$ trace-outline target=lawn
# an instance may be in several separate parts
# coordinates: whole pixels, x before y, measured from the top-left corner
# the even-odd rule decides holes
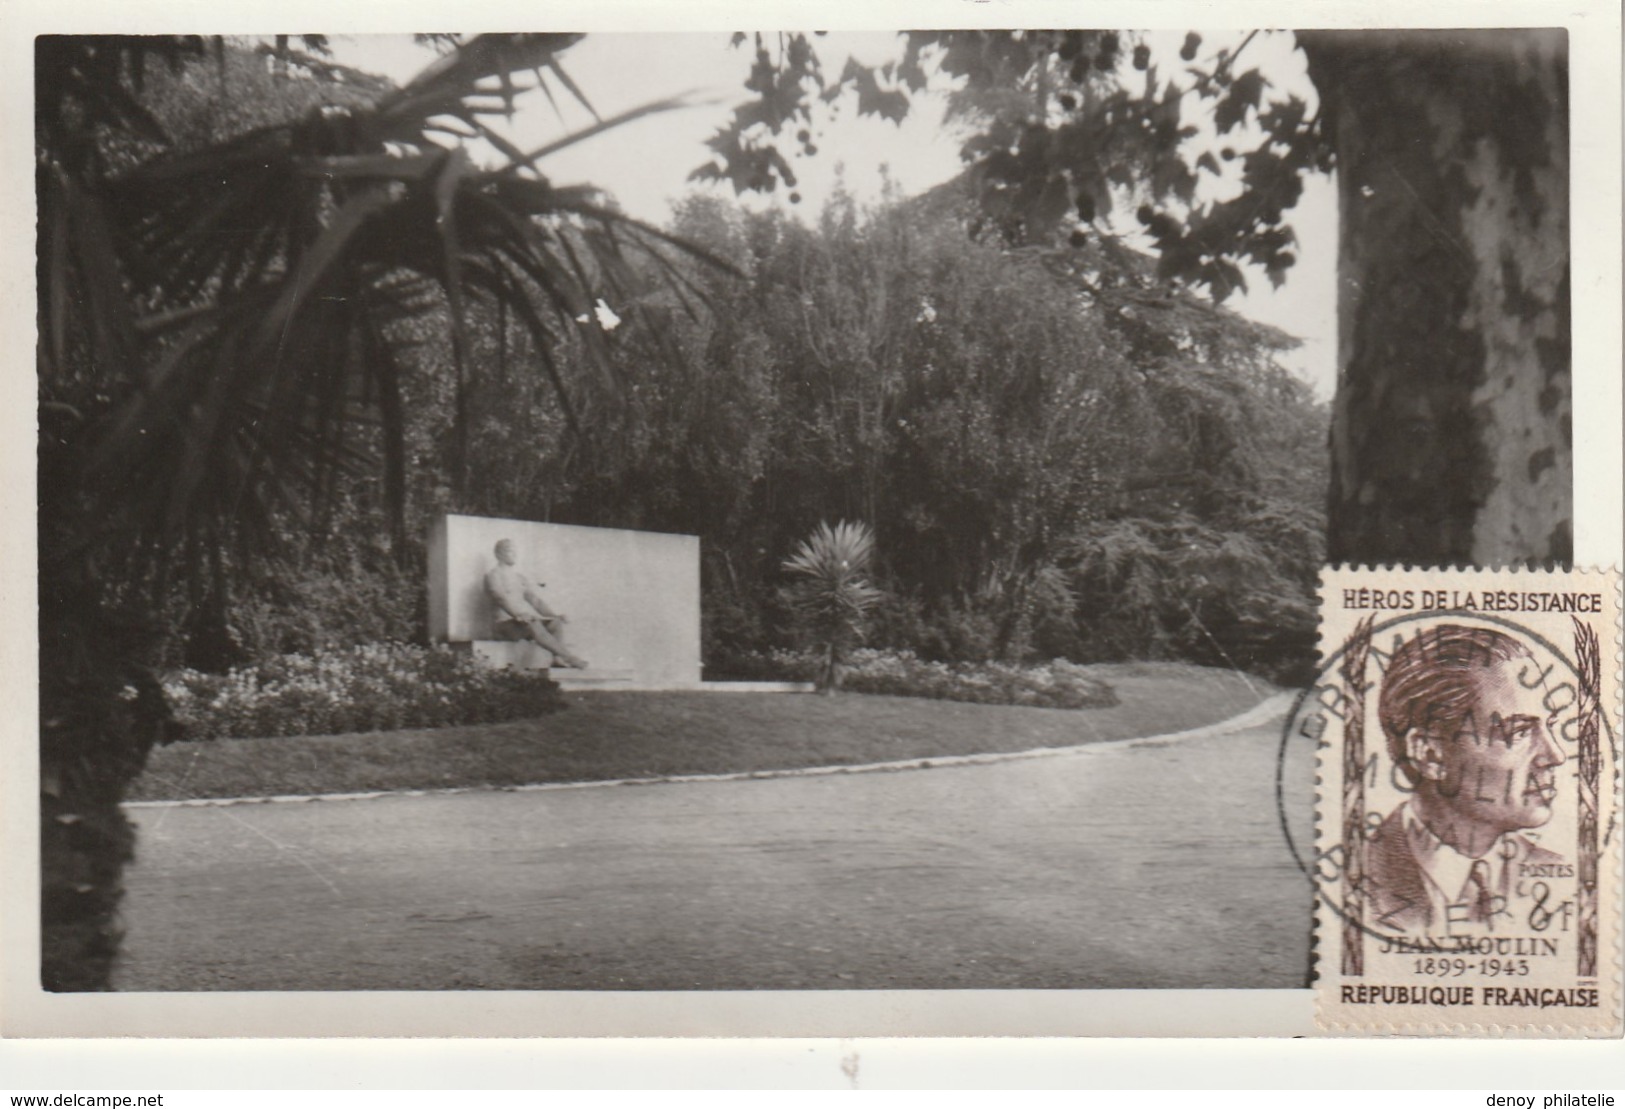
[[[970,704],[914,698],[849,694],[831,698],[813,695],[706,692],[568,694],[565,710],[540,718],[505,723],[347,735],[183,742],[156,750],[128,796],[131,801],[472,787],[777,770],[1055,747],[1172,732],[1220,721],[1251,707],[1277,690],[1261,679],[1224,670],[1169,663],[1131,663],[1089,668],[1117,690],[1119,705],[1077,710]]]

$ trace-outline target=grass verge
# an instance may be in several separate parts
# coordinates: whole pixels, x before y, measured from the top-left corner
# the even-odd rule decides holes
[[[130,801],[473,787],[789,769],[1032,749],[1167,733],[1214,723],[1246,710],[1277,690],[1266,682],[1234,672],[1172,663],[1103,665],[1088,668],[1116,688],[1119,705],[1081,710],[986,705],[850,693],[835,698],[807,695],[700,692],[569,694],[565,711],[531,720],[397,732],[178,743],[155,751],[129,795]]]

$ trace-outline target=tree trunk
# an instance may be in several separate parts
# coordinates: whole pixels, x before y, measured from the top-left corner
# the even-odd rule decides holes
[[[835,696],[840,690],[840,650],[832,638],[825,646],[825,654],[819,686],[819,691],[826,696]]]
[[[152,745],[166,738],[173,726],[161,690],[149,664],[157,638],[154,625],[138,615],[104,606],[97,596],[93,577],[82,568],[70,569],[61,559],[42,559],[40,577],[40,743],[42,915],[41,982],[47,991],[107,990],[120,934],[117,918],[123,865],[133,856],[134,835],[120,808],[127,785],[139,774]]]
[[[1333,415],[1328,557],[1335,562],[1487,565],[1564,563],[1572,559],[1572,482],[1567,41],[1561,31],[1312,32],[1300,34],[1335,150],[1340,193],[1339,296],[1339,375]]]

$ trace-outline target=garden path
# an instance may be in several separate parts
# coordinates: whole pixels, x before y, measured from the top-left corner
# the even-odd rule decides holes
[[[1044,758],[879,773],[210,807],[136,809],[140,856],[127,875],[125,954],[115,983],[120,990],[1183,988],[1299,988],[1307,974],[1309,890],[1285,843],[1274,798],[1281,717],[1188,737],[1108,743]],[[1311,766],[1290,766],[1291,825],[1301,844],[1310,832]]]

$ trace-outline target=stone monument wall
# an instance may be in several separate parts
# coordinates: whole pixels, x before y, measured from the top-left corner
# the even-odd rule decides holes
[[[588,659],[594,669],[630,671],[630,685],[640,688],[680,687],[700,682],[700,601],[699,538],[693,536],[466,516],[449,514],[432,526],[428,550],[430,635],[434,641],[455,643],[491,640],[495,607],[484,592],[484,575],[497,564],[492,550],[499,539],[511,539],[516,547],[517,568],[538,585],[551,608],[570,617],[563,634],[572,650]]]

